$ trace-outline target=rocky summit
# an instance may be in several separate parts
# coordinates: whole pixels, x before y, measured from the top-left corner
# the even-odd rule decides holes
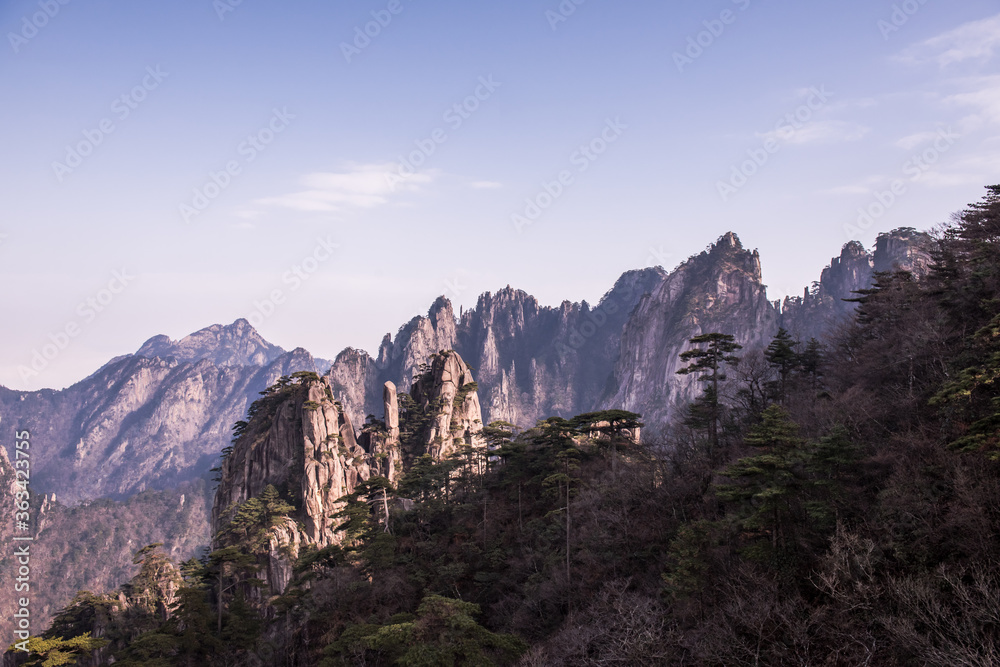
[[[483,449],[482,418],[472,372],[456,351],[441,351],[431,356],[415,379],[401,420],[395,385],[384,385],[384,420],[367,424],[360,438],[343,404],[335,398],[328,378],[304,371],[279,379],[250,408],[248,421],[237,424],[237,436],[222,462],[212,517],[212,530],[217,547],[226,545],[229,527],[239,520],[235,512],[253,498],[263,497],[268,486],[291,501],[294,510],[282,517],[267,535],[267,548],[262,551],[262,576],[274,594],[281,594],[292,577],[292,568],[303,549],[323,549],[342,540],[337,514],[345,508],[345,498],[354,493],[361,483],[383,476],[389,483],[397,482],[406,464],[428,454],[435,463],[455,455],[464,446]],[[413,436],[401,440],[401,426]]]

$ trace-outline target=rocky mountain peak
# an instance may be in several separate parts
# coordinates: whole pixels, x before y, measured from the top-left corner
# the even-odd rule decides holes
[[[742,249],[742,244],[737,234],[730,231],[722,235],[712,247],[713,250],[733,249],[740,250]]]
[[[872,272],[872,259],[862,244],[856,241],[851,241],[844,245],[839,257],[832,258],[830,265],[822,271],[819,283],[819,294],[828,295],[836,299],[842,299],[856,291],[865,287],[870,283]]]
[[[640,301],[624,326],[620,346],[620,352],[608,393],[602,401],[602,407],[625,409],[643,414],[646,422],[665,424],[676,411],[694,397],[697,387],[691,376],[678,376],[680,353],[689,347],[688,340],[698,334],[716,331],[734,335],[739,343],[749,348],[762,345],[777,327],[777,310],[767,299],[765,288],[761,281],[760,259],[758,252],[745,250],[736,234],[727,233],[707,250],[689,259],[666,277],[648,296]]]
[[[745,250],[738,236],[732,232],[727,232],[700,254],[691,257],[666,278],[669,280],[681,272],[686,276],[686,280],[703,283],[708,286],[713,282],[718,283],[720,276],[734,272],[753,282],[761,283],[761,270],[759,254],[756,250],[751,251]]]
[[[183,362],[195,362],[205,359],[220,367],[233,366],[263,366],[269,364],[284,353],[283,349],[270,343],[263,338],[246,319],[241,318],[229,325],[212,325],[176,341],[164,335],[155,336],[142,345],[135,355],[150,358],[165,358],[172,357]]]
[[[331,517],[343,503],[337,503],[371,475],[367,453],[359,446],[351,420],[341,403],[335,401],[329,382],[313,373],[298,373],[297,381],[286,377],[270,388],[251,408],[249,421],[245,424],[221,466],[221,476],[215,497],[212,520],[213,535],[223,535],[215,540],[225,542],[225,529],[237,508],[252,498],[259,497],[269,485],[285,493],[295,508],[295,512],[270,533],[270,552],[266,556],[265,579],[276,594],[282,592],[291,577],[291,566],[303,545],[314,545],[320,548],[337,542],[336,520]]]
[[[879,234],[877,238],[873,258],[874,271],[887,272],[899,270],[908,271],[918,276],[923,276],[927,274],[933,261],[931,254],[933,241],[930,235],[918,231],[912,228],[899,228],[888,232]]]
[[[901,228],[878,235],[873,253],[869,252],[859,241],[851,241],[844,245],[839,256],[832,258],[830,264],[822,271],[820,279],[811,290],[806,289],[802,297],[786,297],[782,305],[782,325],[801,341],[813,337],[821,339],[854,312],[857,304],[844,300],[854,298],[856,292],[870,286],[875,272],[907,270],[918,276],[926,275],[932,262],[931,253],[932,240],[930,236],[909,228]]]

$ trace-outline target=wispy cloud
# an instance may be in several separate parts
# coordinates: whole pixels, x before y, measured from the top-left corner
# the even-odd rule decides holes
[[[922,174],[918,181],[929,187],[944,187],[978,185],[996,180],[996,175],[1000,170],[1000,148],[994,140],[993,149],[992,153],[969,155],[945,164],[940,164]]]
[[[900,54],[899,59],[905,62],[916,64],[935,61],[939,66],[944,67],[969,60],[984,62],[992,58],[996,49],[1000,48],[1000,14],[991,17],[966,23],[958,27],[909,47]]]
[[[758,134],[759,139],[772,140],[793,145],[821,144],[847,142],[861,140],[871,129],[855,123],[836,120],[813,121],[796,128],[788,125],[766,133]]]
[[[964,107],[972,108],[976,116],[976,120],[994,123],[1000,123],[1000,75],[991,75],[965,79],[959,82],[965,91],[944,97],[944,102]]]
[[[911,150],[921,145],[933,140],[938,136],[938,132],[928,132],[915,133],[905,136],[895,142],[896,146],[904,150]]]
[[[875,186],[884,182],[886,178],[882,175],[873,175],[866,178],[862,181],[826,189],[820,191],[819,194],[839,196],[844,196],[865,195],[870,194]]]
[[[305,175],[301,180],[304,189],[283,195],[254,200],[255,205],[280,207],[305,212],[328,212],[339,211],[345,208],[371,208],[389,203],[391,197],[402,192],[415,192],[433,181],[438,175],[433,169],[411,175],[393,188],[388,177],[396,172],[397,164],[374,164],[352,165],[344,172],[318,172]]]

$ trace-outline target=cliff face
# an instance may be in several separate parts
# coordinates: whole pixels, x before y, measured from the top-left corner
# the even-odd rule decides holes
[[[888,272],[898,270],[908,271],[919,277],[926,275],[929,271],[933,260],[931,254],[933,246],[932,238],[928,234],[919,232],[912,228],[900,228],[888,233],[880,234],[877,239],[873,257],[874,270],[878,272]]]
[[[786,297],[781,307],[781,324],[795,337],[803,341],[813,338],[823,340],[853,315],[857,304],[844,300],[857,297],[856,291],[870,287],[875,272],[908,271],[919,277],[926,275],[931,265],[931,237],[906,227],[878,235],[874,251],[870,253],[858,242],[852,241],[844,246],[839,257],[833,258],[811,290],[807,288],[802,297]]]
[[[411,390],[411,396],[418,410],[429,417],[428,423],[421,436],[419,444],[423,450],[412,453],[416,455],[427,453],[438,461],[448,458],[462,446],[476,444],[478,435],[482,430],[482,416],[477,390],[477,384],[473,379],[472,373],[459,354],[453,351],[443,351],[432,356],[428,370],[417,378]]]
[[[355,350],[339,355],[330,372],[331,383],[339,397],[341,388],[355,387],[353,397],[365,396],[364,408],[351,400],[353,415],[359,422],[365,412],[375,413],[381,403],[380,389],[387,380],[407,392],[422,362],[439,350],[454,349],[476,369],[484,423],[500,419],[527,426],[551,415],[569,416],[592,408],[599,402],[617,358],[622,329],[639,300],[662,282],[667,274],[660,267],[626,272],[596,305],[564,302],[557,307],[545,307],[525,292],[509,288],[481,295],[475,307],[457,318],[450,301],[442,297],[435,301],[426,317],[418,317],[405,324],[394,337],[386,335],[374,360]]]
[[[117,358],[86,379],[62,391],[17,392],[0,387],[0,436],[6,442],[13,442],[13,424],[29,429],[39,442],[33,462],[33,480],[38,491],[57,491],[61,500],[68,503],[96,497],[125,497],[149,488],[169,488],[205,475],[229,440],[232,424],[243,417],[252,400],[279,377],[299,370],[316,371],[316,362],[306,350],[283,351],[263,341],[247,322],[241,320],[227,327],[211,327],[174,343],[162,336],[149,340],[136,354]]]
[[[343,404],[335,398],[328,378],[300,375],[300,383],[274,386],[253,406],[253,413],[223,463],[212,514],[212,533],[217,536],[233,518],[234,510],[272,485],[289,500],[296,510],[269,531],[269,553],[262,555],[265,580],[274,594],[282,593],[292,577],[292,566],[304,546],[323,548],[342,540],[336,529],[340,521],[331,517],[345,506],[341,499],[355,491],[360,483],[380,474],[395,483],[402,472],[403,463],[427,452],[440,461],[462,445],[484,446],[477,437],[482,428],[478,397],[470,369],[456,352],[444,351],[432,356],[427,371],[419,375],[411,392],[412,403],[426,419],[426,425],[412,442],[400,442],[399,408],[395,386],[388,382],[384,387],[384,429],[366,432],[360,444],[351,419]]]
[[[796,338],[803,341],[812,338],[822,339],[853,314],[856,304],[843,300],[858,296],[854,292],[870,286],[873,273],[873,261],[871,256],[860,243],[852,241],[844,246],[839,257],[832,258],[830,265],[822,271],[820,280],[810,289],[806,288],[802,297],[786,297],[781,308],[782,313],[781,324]]]
[[[678,355],[690,348],[689,339],[702,333],[721,332],[734,335],[738,343],[748,348],[766,345],[777,329],[778,311],[768,299],[762,282],[758,252],[745,250],[736,236],[729,232],[706,251],[690,259],[673,272],[659,287],[641,301],[626,325],[622,335],[620,356],[615,366],[610,390],[601,403],[604,407],[624,409],[642,414],[647,425],[663,425],[700,391],[694,376],[677,376],[677,371],[682,365]]]
[[[564,302],[557,308],[542,307],[533,297],[509,287],[495,294],[482,295],[475,308],[465,313],[461,319],[456,349],[476,367],[484,399],[483,411],[485,421],[503,420],[529,427],[538,420],[555,415],[567,417],[590,409],[598,403],[617,360],[622,331],[629,316],[642,297],[662,283],[667,274],[659,267],[625,273],[596,305]]]
[[[212,512],[212,534],[217,535],[232,518],[234,508],[262,494],[267,486],[272,485],[290,499],[297,511],[270,532],[270,552],[266,558],[265,579],[275,594],[283,591],[291,576],[291,566],[303,545],[310,544],[320,548],[334,543],[336,520],[330,517],[342,506],[337,500],[354,491],[359,482],[369,478],[370,472],[366,453],[357,443],[352,423],[340,404],[335,402],[327,379],[308,379],[300,384],[271,391],[257,403],[257,411],[223,463]]]

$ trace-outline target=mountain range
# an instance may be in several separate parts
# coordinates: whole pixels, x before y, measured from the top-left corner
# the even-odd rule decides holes
[[[670,272],[658,267],[625,272],[596,304],[564,302],[555,307],[543,306],[533,296],[510,287],[481,295],[475,307],[456,315],[449,299],[438,297],[424,317],[414,317],[393,335],[386,334],[375,356],[348,347],[331,362],[318,359],[300,347],[289,352],[264,340],[246,320],[211,326],[176,341],[161,335],[148,339],[136,353],[111,360],[91,376],[63,390],[18,391],[0,387],[0,429],[5,443],[13,443],[13,428],[30,430],[34,439],[33,486],[37,492],[55,493],[66,504],[99,497],[125,498],[147,489],[168,489],[205,476],[231,438],[231,425],[243,418],[250,403],[279,377],[303,370],[323,374],[354,424],[361,426],[367,414],[380,414],[386,380],[407,392],[418,369],[436,351],[454,349],[472,366],[478,383],[484,423],[503,419],[525,428],[548,416],[569,416],[594,409],[621,408],[642,414],[653,437],[696,392],[695,379],[675,374],[690,337],[713,330],[733,334],[745,348],[764,347],[781,325],[799,339],[822,338],[850,314],[855,304],[843,301],[870,284],[874,273],[895,267],[921,273],[929,266],[928,237],[910,228],[880,235],[871,253],[858,242],[848,243],[803,296],[769,301],[757,251],[746,250],[732,232]]]

